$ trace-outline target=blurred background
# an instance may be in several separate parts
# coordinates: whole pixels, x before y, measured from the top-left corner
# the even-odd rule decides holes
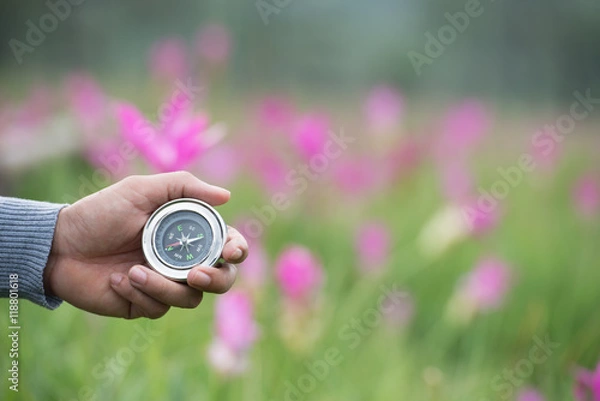
[[[230,294],[206,297],[199,310],[174,310],[158,321],[125,321],[86,314],[66,304],[51,313],[25,301],[21,303],[20,393],[1,387],[2,399],[37,400],[173,399],[178,400],[512,400],[600,400],[597,282],[600,278],[600,136],[600,5],[593,0],[557,1],[304,1],[284,0],[177,2],[52,0],[45,2],[6,0],[0,6],[0,194],[68,204],[130,175],[189,170],[208,182],[230,188],[233,200],[219,209],[251,242],[251,254]],[[8,328],[8,302],[1,300],[0,324]],[[8,371],[10,359],[1,357],[2,372]]]

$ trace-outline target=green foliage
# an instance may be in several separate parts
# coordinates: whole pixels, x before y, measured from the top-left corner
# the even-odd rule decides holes
[[[505,201],[505,217],[499,229],[481,243],[471,239],[452,248],[438,260],[428,261],[416,251],[413,240],[440,200],[432,194],[433,178],[426,170],[381,198],[374,200],[370,210],[358,212],[339,200],[324,203],[321,211],[309,207],[309,198],[298,199],[294,207],[280,216],[263,238],[272,261],[285,244],[294,242],[309,246],[323,261],[327,276],[323,305],[318,316],[322,332],[310,349],[300,354],[287,348],[278,335],[279,296],[272,279],[263,290],[256,312],[263,333],[252,353],[251,368],[242,377],[226,379],[213,372],[206,360],[206,349],[212,338],[212,306],[215,296],[207,295],[202,306],[196,310],[174,310],[158,321],[126,321],[89,315],[66,304],[52,313],[24,301],[21,305],[20,393],[8,392],[6,381],[2,386],[3,400],[166,400],[284,400],[290,383],[296,386],[311,369],[307,367],[323,359],[332,348],[338,351],[341,362],[327,371],[314,390],[300,396],[308,400],[485,400],[513,399],[493,386],[494,379],[527,357],[536,337],[543,339],[546,335],[561,346],[522,383],[542,389],[548,400],[571,400],[572,370],[575,365],[594,367],[600,351],[597,335],[600,325],[597,309],[597,284],[600,279],[600,228],[597,223],[578,221],[566,195],[573,177],[568,169],[542,187],[523,182]],[[509,261],[516,272],[516,283],[503,309],[476,317],[470,324],[461,326],[448,321],[445,309],[456,283],[480,256],[493,252]],[[366,216],[386,218],[394,230],[396,247],[386,273],[379,277],[365,277],[358,272],[353,245],[355,223]],[[413,292],[416,305],[415,319],[406,330],[394,330],[382,323],[366,333],[360,333],[357,346],[340,332],[354,319],[362,320],[364,313],[375,306],[383,285],[395,285]],[[91,169],[78,159],[57,160],[21,176],[14,187],[18,195],[60,201],[64,193],[77,194],[80,175],[90,175]],[[232,188],[235,201],[222,209],[228,221],[246,212],[251,205],[260,204],[260,195],[242,183]],[[158,331],[147,350],[130,354],[125,351],[140,327]],[[0,313],[0,326],[8,327],[7,313]],[[7,372],[6,358],[1,358],[1,371]],[[120,358],[122,362],[110,367],[110,361]],[[2,299],[2,309],[7,311],[7,303]]]

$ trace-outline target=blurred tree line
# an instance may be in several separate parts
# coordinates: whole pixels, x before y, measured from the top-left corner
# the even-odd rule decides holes
[[[26,55],[23,65],[17,64],[8,43],[12,39],[25,40],[27,19],[36,22],[50,9],[45,1],[19,0],[3,0],[0,6],[0,71],[4,77],[22,76],[26,81],[32,74],[52,77],[72,68],[88,69],[101,77],[135,79],[145,67],[149,47],[155,41],[167,35],[177,35],[191,39],[199,26],[206,21],[221,21],[231,29],[235,44],[235,55],[230,68],[230,83],[238,88],[263,91],[272,88],[306,88],[331,92],[361,90],[374,83],[383,81],[395,83],[405,90],[420,93],[478,94],[504,98],[568,100],[574,90],[590,87],[597,81],[600,65],[600,3],[596,0],[481,0],[482,15],[470,21],[469,25],[419,77],[406,54],[412,50],[422,52],[426,41],[425,32],[434,33],[449,21],[443,15],[463,10],[468,0],[442,0],[423,2],[416,0],[343,1],[339,0],[263,0],[276,6],[279,12],[271,14],[266,25],[255,0],[163,2],[158,0],[98,1],[86,0],[72,7],[72,14],[59,25],[33,53]]]

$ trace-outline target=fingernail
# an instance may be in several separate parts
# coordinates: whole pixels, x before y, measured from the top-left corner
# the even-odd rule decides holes
[[[110,275],[110,283],[111,285],[116,286],[122,281],[123,277],[123,275],[116,273]]]
[[[145,283],[147,279],[147,274],[142,268],[138,267],[134,267],[130,272],[129,275],[130,279],[134,282],[141,285],[145,284]]]
[[[243,251],[239,248],[237,248],[232,254],[231,256],[233,260],[237,260],[241,258],[243,254]]]
[[[211,282],[211,277],[204,273],[205,272],[198,271],[193,275],[192,280],[193,284],[199,287],[207,287]]]

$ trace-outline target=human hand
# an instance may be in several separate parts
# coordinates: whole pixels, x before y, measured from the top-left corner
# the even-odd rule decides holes
[[[248,251],[247,242],[237,230],[229,227],[227,240],[222,255],[225,262],[218,267],[198,266],[190,270],[186,284],[172,281],[145,266],[145,260],[141,245],[142,231],[150,215],[160,206],[169,201],[184,197],[200,199],[214,206],[224,204],[229,200],[230,194],[227,190],[207,184],[186,171],[148,176],[132,176],[89,196],[62,210],[59,215],[52,247],[44,275],[46,293],[54,295],[81,309],[97,314],[131,319],[140,317],[157,318],[163,316],[171,307],[194,308],[202,302],[203,292],[224,293],[233,285],[237,272],[236,263],[240,263],[246,258]]]

